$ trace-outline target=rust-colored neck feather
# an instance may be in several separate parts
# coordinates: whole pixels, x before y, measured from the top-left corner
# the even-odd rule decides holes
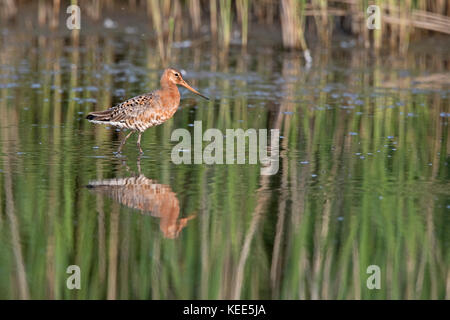
[[[169,76],[167,72],[163,72],[165,73],[161,76],[160,83],[161,89],[164,89],[168,87],[176,87],[176,86],[171,80],[170,82]]]
[[[160,94],[164,106],[172,109],[173,108],[177,109],[179,104],[180,98],[180,94],[178,88],[176,84],[169,80],[165,73],[161,78],[160,85],[161,85]]]

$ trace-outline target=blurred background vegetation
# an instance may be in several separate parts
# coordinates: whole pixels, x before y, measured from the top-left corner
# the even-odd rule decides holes
[[[171,1],[27,1],[1,0],[0,9],[0,298],[8,299],[450,299],[449,168],[450,64],[449,1],[273,1],[269,0]],[[170,161],[172,131],[178,127],[193,131],[192,124],[198,120],[206,128],[280,129],[280,170],[275,176],[260,176],[260,165],[175,165]],[[84,120],[85,115],[158,87],[161,70],[168,64],[187,71],[186,79],[212,100],[208,102],[184,92],[181,107],[172,120],[145,133],[143,140],[145,154],[139,162],[133,140],[128,143],[122,158],[113,155],[124,132],[93,125]],[[368,4],[380,4],[383,13],[381,30],[368,31],[365,22]],[[81,30],[68,31],[65,24],[69,3],[81,6]],[[81,290],[66,289],[66,267],[79,264],[82,274]],[[368,265],[381,266],[381,290],[369,290],[366,285]],[[171,203],[165,209],[154,204]]]
[[[94,22],[103,20],[105,13],[113,13],[146,20],[157,38],[158,47],[163,58],[169,58],[173,41],[179,41],[187,36],[197,38],[208,36],[226,51],[231,43],[240,43],[243,47],[247,46],[250,33],[256,29],[278,27],[281,31],[282,44],[284,48],[290,48],[308,50],[308,38],[319,40],[322,46],[329,46],[332,38],[338,32],[343,31],[357,36],[366,47],[372,46],[378,50],[383,48],[406,51],[411,40],[426,37],[435,32],[450,34],[450,4],[448,0],[327,0],[262,0],[258,1],[246,0],[132,0],[116,1],[88,0],[82,1],[41,0],[37,1],[21,0],[1,0],[1,20],[8,21],[15,20],[21,13],[18,8],[31,5],[37,12],[36,18],[25,22],[29,28],[37,26],[54,30],[60,26],[61,15],[65,14],[68,4],[82,5],[84,15]],[[379,6],[381,18],[381,29],[370,32],[366,25],[369,4]],[[104,23],[114,23],[109,20]]]

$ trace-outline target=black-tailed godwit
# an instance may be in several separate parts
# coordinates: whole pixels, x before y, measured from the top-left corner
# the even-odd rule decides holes
[[[139,176],[135,177],[120,178],[104,180],[90,181],[87,187],[97,193],[105,195],[126,206],[139,210],[144,214],[150,214],[151,216],[160,218],[160,228],[165,238],[173,239],[177,237],[182,229],[186,226],[189,220],[193,219],[196,215],[192,215],[184,218],[180,218],[180,208],[178,199],[175,192],[167,185],[161,184],[140,174]]]
[[[140,153],[143,153],[140,142],[142,133],[149,128],[161,124],[169,119],[173,117],[178,108],[180,101],[180,94],[177,85],[182,85],[194,93],[208,100],[209,99],[190,86],[182,77],[180,72],[173,68],[169,68],[164,71],[160,81],[161,89],[152,92],[134,97],[108,109],[103,111],[90,112],[86,118],[92,123],[109,125],[120,128],[132,130],[123,140],[119,146],[118,153],[120,153],[125,142],[134,132],[138,132],[137,146],[139,147]]]

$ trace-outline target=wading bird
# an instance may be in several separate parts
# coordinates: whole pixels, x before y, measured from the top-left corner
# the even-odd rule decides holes
[[[123,140],[120,144],[118,151],[120,153],[125,142],[134,132],[138,132],[137,147],[138,145],[141,155],[143,152],[140,142],[142,133],[147,129],[154,126],[159,125],[171,118],[177,110],[180,102],[180,94],[177,85],[181,85],[198,95],[208,100],[209,98],[201,94],[187,83],[182,77],[180,72],[172,68],[169,68],[164,71],[160,81],[160,89],[152,92],[134,97],[104,111],[97,111],[89,113],[86,118],[92,123],[109,125],[120,128],[132,130]]]
[[[186,217],[181,217],[179,201],[176,194],[169,185],[161,184],[158,181],[147,178],[141,173],[140,166],[140,158],[138,158],[138,162],[139,176],[90,181],[86,187],[98,194],[105,195],[122,204],[128,207],[139,210],[142,214],[160,218],[159,225],[164,237],[171,239],[177,238],[183,228],[187,226],[188,221],[196,217],[193,214]]]

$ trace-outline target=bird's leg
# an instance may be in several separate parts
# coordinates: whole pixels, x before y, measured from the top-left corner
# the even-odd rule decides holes
[[[117,152],[117,153],[121,153],[122,148],[124,145],[127,139],[132,135],[133,131],[131,131],[122,141]]]
[[[141,155],[139,154],[137,158],[137,162],[138,174],[141,175]]]
[[[142,154],[144,153],[141,147],[140,141],[141,143],[141,138],[142,132],[139,132],[137,143],[137,145],[139,149],[141,154]]]

